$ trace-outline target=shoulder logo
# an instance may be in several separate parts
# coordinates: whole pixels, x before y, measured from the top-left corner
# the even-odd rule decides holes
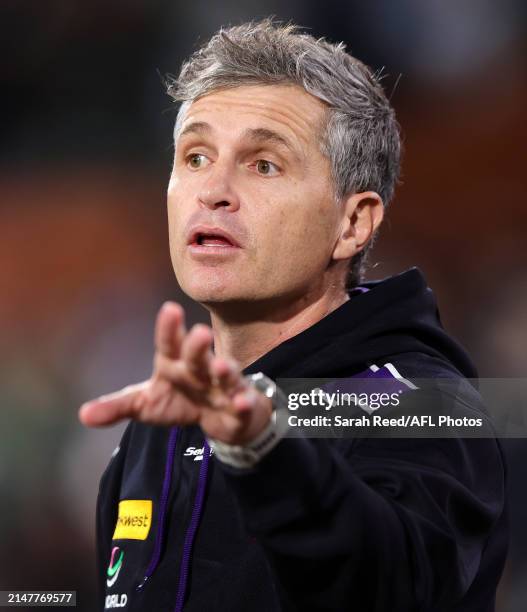
[[[117,580],[123,563],[124,556],[124,552],[117,547],[113,547],[112,551],[109,565],[107,571],[107,578],[106,582],[108,587],[113,586]],[[116,554],[120,551],[120,555]]]
[[[118,516],[115,529],[112,540],[121,539],[146,540],[151,526],[152,518],[152,500],[121,500],[119,504]]]

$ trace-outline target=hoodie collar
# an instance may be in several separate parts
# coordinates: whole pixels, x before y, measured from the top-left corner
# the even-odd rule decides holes
[[[464,349],[446,333],[441,323],[436,299],[423,274],[416,266],[403,272],[383,279],[361,283],[361,287],[369,290],[364,292],[353,291],[350,295],[350,299],[315,324],[277,346],[254,362],[243,371],[247,374],[261,371],[271,377],[300,377],[345,376],[358,372],[367,364],[383,357],[408,352],[424,353],[447,362],[466,377],[477,377],[476,369]]]

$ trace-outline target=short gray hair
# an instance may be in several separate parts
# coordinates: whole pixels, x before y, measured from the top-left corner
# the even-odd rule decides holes
[[[167,77],[168,94],[175,100],[183,102],[178,114],[175,131],[176,135],[190,103],[215,90],[253,84],[297,84],[328,105],[327,119],[321,137],[321,150],[330,160],[337,201],[349,194],[372,190],[380,195],[386,208],[391,201],[400,171],[401,144],[398,124],[393,110],[380,83],[380,74],[375,74],[364,64],[347,52],[344,43],[334,44],[300,32],[297,25],[276,23],[271,17],[264,20],[221,29],[183,64],[179,77]],[[358,284],[363,277],[366,255],[373,242],[373,237],[361,251],[352,258],[347,283],[349,288]]]

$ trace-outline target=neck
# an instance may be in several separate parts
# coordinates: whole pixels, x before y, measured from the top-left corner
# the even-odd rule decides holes
[[[209,306],[214,337],[215,355],[234,358],[243,369],[283,342],[310,327],[347,301],[350,298],[343,287],[335,288],[331,287],[321,294],[306,294],[298,298],[290,298],[285,302],[278,299],[262,304],[252,302],[248,304],[239,304],[234,307],[213,308]],[[246,314],[250,310],[250,317]]]

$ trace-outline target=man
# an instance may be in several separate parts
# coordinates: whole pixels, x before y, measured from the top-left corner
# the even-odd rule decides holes
[[[483,612],[494,610],[495,590],[503,568],[507,542],[503,459],[496,439],[416,439],[347,438],[332,440],[289,435],[272,412],[284,399],[271,381],[281,377],[388,378],[400,385],[408,377],[455,379],[461,390],[455,406],[471,415],[483,413],[476,393],[464,378],[477,376],[468,356],[441,328],[433,295],[416,267],[386,280],[360,283],[364,258],[391,198],[399,171],[400,141],[395,116],[375,76],[344,49],[266,20],[220,31],[190,58],[168,90],[182,103],[175,126],[175,159],[168,191],[170,252],[177,279],[184,292],[210,310],[211,326],[197,325],[187,332],[182,307],[170,302],[161,307],[156,324],[154,369],[150,380],[85,404],[79,414],[84,425],[99,426],[132,419],[103,477],[98,500],[97,538],[102,607],[130,610],[241,611],[315,610]],[[426,396],[427,409],[434,412],[434,396]],[[420,389],[406,395],[419,398]]]

